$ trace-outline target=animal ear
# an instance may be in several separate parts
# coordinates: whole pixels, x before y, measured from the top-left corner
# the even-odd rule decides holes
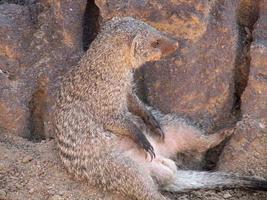
[[[115,16],[117,17],[113,17],[112,19],[103,21],[103,19],[101,18],[99,19],[100,23],[100,32],[105,31],[105,30],[110,31],[110,30],[116,28],[114,27],[118,26],[118,22],[123,18],[119,17]]]
[[[131,55],[135,56],[136,54],[136,49],[138,45],[138,44],[140,41],[140,39],[141,35],[139,34],[135,35],[131,40],[130,45],[130,49]]]

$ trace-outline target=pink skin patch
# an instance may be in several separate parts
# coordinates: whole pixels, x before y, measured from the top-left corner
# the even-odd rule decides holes
[[[157,137],[152,137],[146,134],[147,137],[153,147],[156,157],[152,161],[148,155],[144,150],[139,148],[133,140],[129,138],[122,138],[118,145],[125,155],[131,158],[138,163],[139,163],[142,168],[153,177],[154,177],[159,185],[167,185],[167,183],[171,183],[175,177],[177,170],[175,163],[171,158],[175,158],[177,152],[192,151],[204,152],[213,147],[221,143],[224,139],[232,134],[224,130],[214,134],[210,135],[205,135],[199,130],[191,126],[181,123],[177,122],[163,126],[162,129],[165,134],[164,142]]]
[[[188,149],[188,141],[194,141],[202,135],[197,130],[190,127],[186,128],[178,124],[176,125],[172,125],[168,126],[162,128],[165,133],[165,137],[164,141],[161,141],[157,138],[152,137],[147,134],[147,137],[154,149],[156,156],[151,162],[150,158],[144,150],[139,148],[133,140],[129,138],[123,138],[118,145],[125,155],[131,158],[140,164],[145,171],[155,178],[159,185],[163,185],[172,180],[175,176],[176,170],[177,172],[176,166],[174,161],[168,158],[174,157],[178,151],[183,151]]]

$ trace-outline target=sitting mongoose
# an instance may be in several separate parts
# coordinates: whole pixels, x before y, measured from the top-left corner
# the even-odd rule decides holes
[[[137,164],[131,159],[127,157],[123,157],[117,146],[117,138],[125,137],[129,137],[143,149],[150,154],[152,160],[155,156],[153,148],[140,128],[132,112],[139,113],[142,118],[151,129],[151,131],[163,138],[163,134],[157,122],[132,91],[133,85],[133,70],[139,67],[143,64],[149,61],[155,61],[173,52],[177,49],[178,45],[177,41],[168,37],[145,23],[129,17],[124,18],[116,18],[106,23],[102,28],[79,63],[64,79],[61,86],[54,113],[54,128],[57,139],[61,157],[68,170],[79,176],[87,178],[89,182],[96,185],[100,185],[106,190],[114,190],[126,195],[142,199],[162,199],[162,197],[153,185],[152,179],[147,175],[142,175],[142,171]]]
[[[86,114],[88,118],[91,117],[95,123],[100,124],[106,131],[110,131],[118,135],[123,135],[133,138],[153,159],[154,155],[153,148],[137,125],[133,120],[133,113],[139,113],[143,120],[150,126],[154,133],[163,138],[163,134],[157,122],[153,117],[146,109],[135,94],[133,92],[133,69],[137,68],[146,62],[158,60],[162,57],[175,51],[179,44],[174,40],[163,35],[163,34],[144,23],[128,18],[121,20],[114,20],[104,26],[94,42],[92,42],[86,54],[82,59],[78,66],[63,82],[58,103],[58,107],[64,107],[72,105],[75,110],[74,103],[80,103],[79,107],[84,106],[90,114]]]
[[[133,85],[132,70],[149,61],[155,61],[175,51],[178,45],[176,41],[166,36],[145,23],[129,17],[124,18],[116,18],[106,23],[102,28],[96,39],[92,43],[77,67],[72,70],[64,79],[61,86],[53,115],[53,122],[61,159],[70,173],[85,179],[91,184],[98,187],[102,190],[119,194],[127,199],[146,200],[162,200],[166,199],[158,190],[181,191],[189,189],[210,188],[227,185],[233,186],[235,182],[240,187],[244,181],[248,187],[256,187],[256,183],[266,184],[264,181],[245,178],[242,183],[240,178],[221,174],[204,174],[200,172],[182,171],[177,170],[173,161],[168,159],[181,149],[179,130],[186,133],[183,137],[192,136],[192,143],[184,143],[183,149],[202,149],[206,150],[205,145],[214,146],[226,137],[226,134],[213,135],[206,137],[200,135],[198,130],[186,124],[167,117],[158,117],[152,114],[136,96],[132,90]],[[167,133],[171,131],[164,125],[164,120],[169,121],[167,127],[173,127],[171,121],[178,127],[185,127],[172,130],[173,134]],[[151,155],[152,161],[146,158],[146,151]],[[213,181],[218,177],[220,179],[219,183]],[[162,137],[158,139],[155,134]],[[176,134],[178,137],[171,136]],[[149,129],[145,130],[148,125]]]

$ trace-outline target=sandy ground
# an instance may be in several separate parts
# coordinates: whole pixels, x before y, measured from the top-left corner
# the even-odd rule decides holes
[[[22,138],[0,133],[0,200],[99,200],[103,199],[106,200],[121,199],[120,197],[110,196],[101,192],[90,186],[83,181],[75,180],[74,178],[67,174],[60,162],[56,151],[54,141],[52,140],[46,140],[39,143],[34,143]],[[191,193],[179,194],[165,194],[172,199],[187,200],[238,200],[267,200],[267,192],[240,191],[238,190],[229,190],[225,191],[199,191]]]

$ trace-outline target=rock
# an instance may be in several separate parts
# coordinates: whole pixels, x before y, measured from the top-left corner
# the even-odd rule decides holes
[[[1,173],[5,172],[3,171],[6,170],[6,166],[2,163],[0,163],[0,173]]]
[[[224,194],[223,197],[224,199],[228,199],[232,197],[232,195],[228,192]]]
[[[48,199],[50,200],[64,200],[64,198],[58,195],[53,195],[53,196]]]
[[[243,95],[242,100],[242,109],[243,113],[248,114],[255,117],[263,118],[267,119],[267,71],[267,36],[266,38],[267,32],[266,28],[267,26],[267,7],[266,5],[267,1],[262,1],[266,3],[261,6],[262,11],[259,20],[258,20],[254,30],[253,35],[254,40],[251,46],[250,54],[251,58],[251,64],[249,78],[247,87]]]
[[[34,188],[32,188],[29,190],[29,194],[33,194],[35,192]]]
[[[23,63],[26,58],[27,51],[26,47],[28,46],[27,42],[30,36],[32,29],[32,23],[31,23],[29,10],[25,7],[12,4],[5,4],[0,6],[0,46],[0,68],[3,73],[0,74],[0,127],[1,131],[8,131],[8,132],[23,136],[27,136],[29,132],[29,126],[28,119],[30,114],[27,105],[27,99],[30,95],[29,89],[25,85],[23,80],[19,79],[19,75],[28,67]]]
[[[6,195],[7,195],[5,191],[4,190],[0,190],[0,198],[1,200],[5,200],[6,199]]]
[[[267,1],[265,0],[260,3],[260,13],[259,18],[254,27],[253,35],[254,39],[251,46],[250,52],[251,60],[247,86],[242,96],[242,104],[241,108],[243,116],[242,120],[236,125],[234,135],[224,149],[218,164],[218,169],[226,171],[241,172],[244,174],[251,174],[260,175],[266,177],[267,171],[267,126],[267,51],[267,6]]]
[[[33,157],[29,156],[25,156],[22,160],[22,163],[26,164],[27,163],[33,160]]]
[[[87,2],[86,0],[72,1],[23,1],[20,5],[12,4],[4,4],[0,5],[0,50],[0,68],[2,72],[0,75],[0,130],[32,139],[38,139],[48,137],[45,133],[49,133],[49,116],[55,93],[56,84],[60,81],[60,76],[68,71],[72,66],[76,64],[83,53],[83,18]]]
[[[134,0],[127,3],[129,1],[109,1],[97,0],[96,3],[100,9],[101,16],[106,20],[114,16],[130,15],[143,20],[155,27],[176,37],[180,44],[180,48],[176,53],[174,57],[158,62],[144,66],[141,71],[137,76],[141,86],[141,94],[148,103],[158,108],[166,113],[173,112],[184,114],[192,118],[196,121],[200,121],[208,129],[229,119],[234,100],[234,82],[233,73],[235,66],[236,49],[238,33],[235,19],[237,6],[239,1],[158,1],[142,1]]]

